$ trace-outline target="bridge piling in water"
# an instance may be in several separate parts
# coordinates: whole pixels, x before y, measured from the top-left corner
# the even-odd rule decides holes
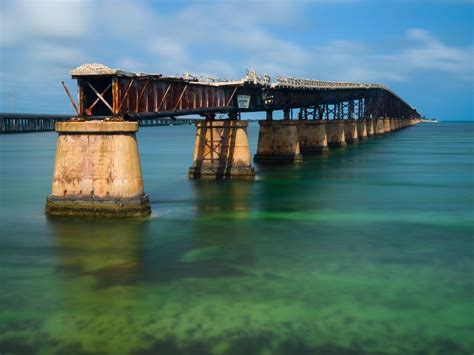
[[[139,153],[135,134],[138,130],[138,122],[117,122],[97,121],[75,122],[58,122],[55,127],[58,134],[52,188],[52,192],[47,198],[45,210],[48,215],[57,216],[71,216],[137,217],[149,215],[151,211],[149,199],[144,190]]]
[[[300,146],[301,153],[305,153],[324,152],[328,151],[328,144],[326,130],[326,120],[298,120],[297,123],[298,138]]]
[[[194,150],[193,162],[189,170],[189,178],[196,179],[243,179],[245,180],[254,179],[255,173],[250,160],[250,152],[247,133],[248,121],[243,121],[234,119],[230,120],[205,120],[196,122],[196,134]]]
[[[271,120],[259,121],[259,131],[257,148],[257,152],[254,157],[254,162],[267,164],[268,163],[295,163],[302,162],[303,158],[300,149],[298,130],[297,122],[287,119],[282,120]]]
[[[371,137],[375,135],[374,124],[375,126],[375,120],[372,118],[368,118],[367,120],[366,118],[367,133],[367,137]]]
[[[357,120],[357,130],[358,138],[359,140],[363,140],[367,139],[368,136],[367,131],[367,124],[368,124],[367,120],[362,118]]]
[[[326,128],[328,144],[329,147],[342,147],[347,145],[345,138],[345,133],[344,120],[340,119],[335,119],[329,120],[327,122]]]
[[[349,119],[344,122],[344,131],[345,139],[346,143],[356,143],[359,141],[358,136],[358,131],[357,122],[353,119]]]
[[[391,130],[391,119],[387,117],[384,117],[383,120],[383,125],[384,133],[389,133]]]

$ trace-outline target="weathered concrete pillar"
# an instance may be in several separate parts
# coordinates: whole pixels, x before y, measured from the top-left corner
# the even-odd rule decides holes
[[[328,150],[328,145],[326,131],[326,120],[301,120],[297,122],[298,136],[300,147],[301,153],[323,152]]]
[[[326,130],[328,142],[328,147],[346,146],[347,144],[345,138],[345,129],[343,120],[327,120],[326,126]]]
[[[344,123],[344,129],[345,139],[347,143],[357,143],[358,141],[358,132],[357,123],[355,120],[351,119],[350,120],[346,120]]]
[[[383,119],[384,129],[384,133],[387,133],[391,131],[391,124],[390,126],[391,119],[386,117]]]
[[[368,135],[367,130],[367,120],[363,119],[359,119],[358,121],[357,119],[357,132],[359,140],[362,140],[367,139]]]
[[[302,162],[303,159],[300,150],[297,125],[295,121],[288,120],[259,121],[260,128],[259,129],[257,152],[254,157],[254,161],[260,163],[291,163]]]
[[[254,179],[255,173],[251,165],[250,154],[247,132],[248,121],[232,120],[203,120],[195,123],[196,127],[196,134],[194,150],[193,162],[189,170],[189,178],[196,179]]]
[[[396,129],[396,119],[394,118],[389,118],[390,126],[390,131],[395,131]]]
[[[384,134],[384,119],[382,118],[376,118],[374,124],[375,133],[376,135],[380,135]]]
[[[59,134],[57,144],[52,189],[52,193],[47,198],[45,211],[48,215],[118,217],[132,217],[149,215],[151,211],[149,199],[144,193],[140,161],[135,133],[138,129],[138,122],[97,121],[77,122],[56,122],[56,130]]]
[[[371,118],[367,119],[366,120],[367,132],[367,136],[369,137],[374,135],[375,133],[375,120]]]

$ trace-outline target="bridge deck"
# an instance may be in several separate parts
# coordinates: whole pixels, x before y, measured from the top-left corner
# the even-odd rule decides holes
[[[271,83],[269,77],[257,77],[253,71],[243,79],[235,81],[203,81],[191,76],[177,77],[165,77],[159,74],[132,73],[101,66],[82,65],[71,72],[72,77],[78,81],[79,106],[78,116],[100,116],[109,115],[137,119],[153,117],[162,117],[195,114],[251,112],[281,110],[297,108],[312,108],[318,110],[320,118],[339,118],[339,113],[348,117],[356,113],[352,108],[359,107],[358,117],[376,117],[385,116],[405,118],[419,117],[418,112],[388,88],[377,84],[348,83],[286,78],[278,78],[277,83]]]

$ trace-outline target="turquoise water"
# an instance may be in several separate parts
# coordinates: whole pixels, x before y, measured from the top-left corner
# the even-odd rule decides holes
[[[474,350],[473,216],[474,206],[474,124],[443,123],[418,125],[322,156],[305,157],[303,165],[258,167],[255,182],[217,182],[189,181],[186,174],[192,158],[194,126],[142,128],[138,135],[146,191],[152,202],[152,218],[125,220],[46,219],[43,212],[45,197],[50,191],[56,134],[44,133],[0,136],[0,354],[13,354],[471,354]],[[252,123],[248,129],[254,153],[258,126]]]

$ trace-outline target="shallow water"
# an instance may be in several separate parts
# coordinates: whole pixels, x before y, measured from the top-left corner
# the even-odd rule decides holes
[[[0,354],[11,354],[317,354],[471,354],[474,349],[473,219],[474,203],[474,123],[441,123],[418,125],[344,149],[332,150],[328,156],[305,157],[303,165],[257,168],[256,182],[219,182],[189,181],[186,174],[192,158],[194,126],[183,126],[142,128],[138,135],[146,191],[152,202],[153,216],[144,219],[112,220],[46,219],[43,212],[46,194],[50,193],[56,133],[43,133],[0,136],[0,285]],[[250,124],[249,132],[253,153],[259,126]]]

